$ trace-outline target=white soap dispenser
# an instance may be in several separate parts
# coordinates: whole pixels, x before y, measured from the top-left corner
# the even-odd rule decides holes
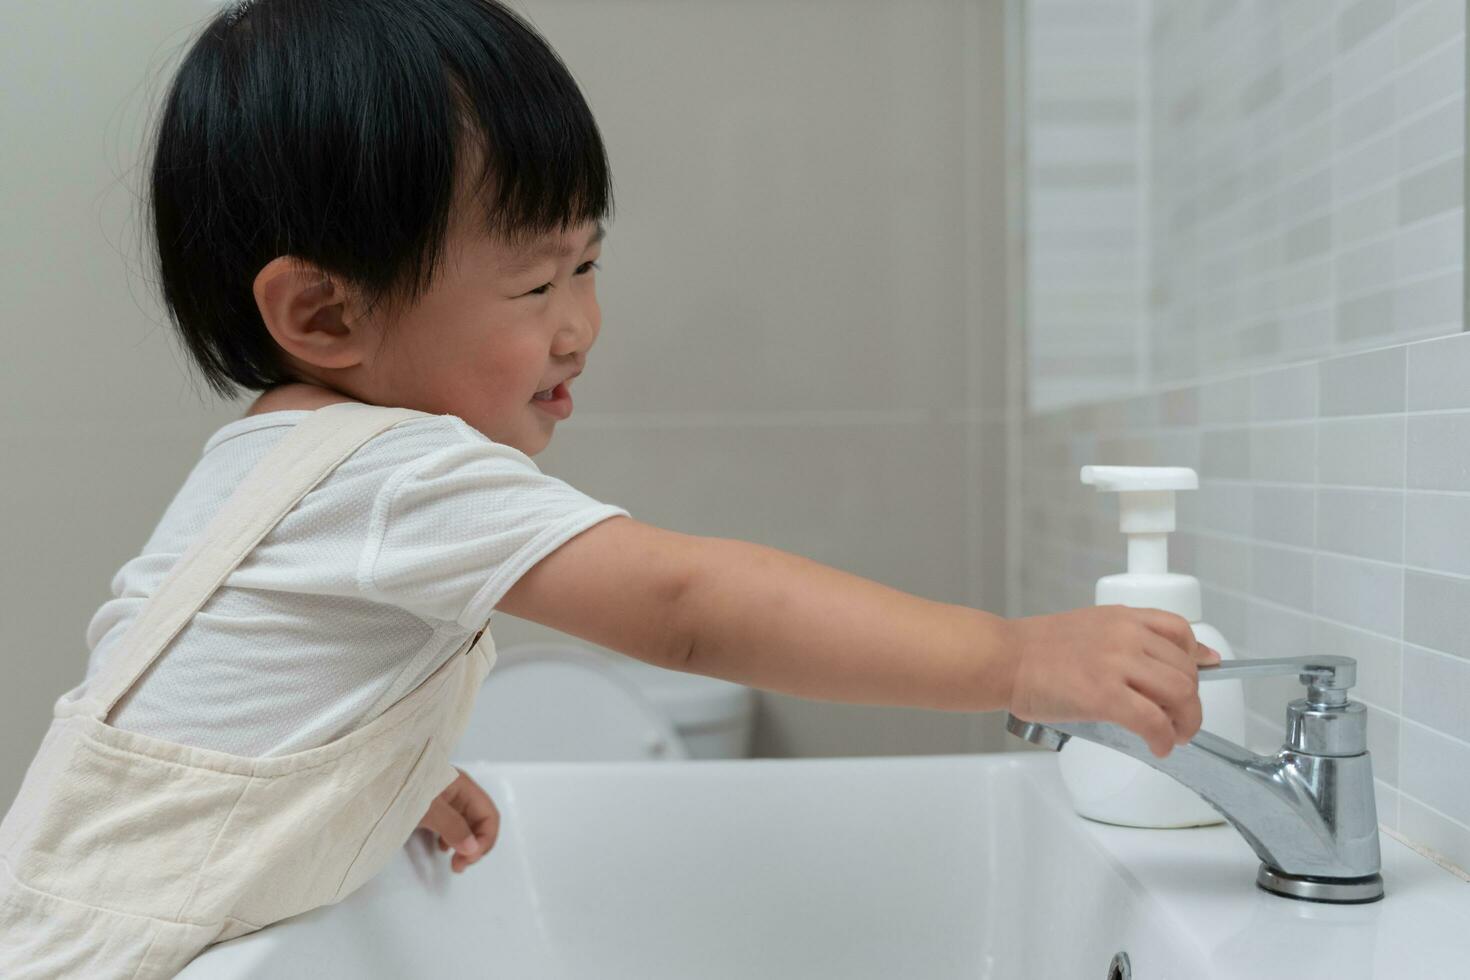
[[[1159,608],[1187,618],[1197,639],[1219,652],[1222,659],[1234,659],[1228,643],[1216,628],[1202,622],[1201,588],[1196,577],[1168,572],[1168,533],[1175,530],[1175,491],[1199,488],[1195,470],[1181,467],[1083,466],[1081,482],[1120,494],[1120,529],[1128,538],[1128,572],[1100,578],[1096,586],[1096,604]],[[1073,738],[1059,756],[1061,774],[1076,811],[1084,817],[1112,824],[1157,828],[1187,827],[1223,823],[1223,817],[1192,791],[1143,763],[1108,748]],[[1239,681],[1213,681],[1199,686],[1204,728],[1237,744],[1244,744],[1244,700]]]

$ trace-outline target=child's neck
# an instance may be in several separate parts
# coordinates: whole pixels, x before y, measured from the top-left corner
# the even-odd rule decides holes
[[[289,383],[265,391],[251,404],[244,417],[282,410],[314,410],[333,403],[358,400],[334,390],[310,383]]]

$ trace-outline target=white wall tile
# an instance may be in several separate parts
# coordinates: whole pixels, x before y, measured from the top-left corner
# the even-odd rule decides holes
[[[1313,619],[1310,614],[1261,601],[1252,601],[1247,608],[1248,626],[1247,639],[1249,654],[1256,657],[1275,657],[1298,656],[1310,649]],[[1288,700],[1301,696],[1301,688],[1296,677],[1284,676],[1254,684],[1268,698],[1267,705],[1279,717],[1284,716],[1284,706]]]
[[[1470,713],[1465,710],[1470,703],[1470,660],[1407,644],[1403,652],[1403,713],[1424,725],[1470,743]]]
[[[1404,640],[1411,643],[1470,659],[1470,579],[1426,573],[1410,569],[1405,571],[1404,592]]]
[[[1346,51],[1387,26],[1392,19],[1395,11],[1395,0],[1355,0],[1342,7],[1337,20],[1337,42],[1339,51]]]
[[[1396,787],[1399,781],[1399,766],[1401,731],[1400,716],[1369,705],[1366,714],[1366,733],[1367,749],[1372,754],[1373,774],[1375,779]]]
[[[1435,335],[1459,328],[1463,318],[1463,275],[1458,268],[1444,274],[1400,283],[1396,288],[1393,299],[1394,332],[1408,339],[1428,334]]]
[[[1399,823],[1400,803],[1402,795],[1398,789],[1381,780],[1375,779],[1375,806],[1377,813],[1379,826],[1391,829],[1397,829]]]
[[[1378,291],[1397,278],[1396,238],[1376,240],[1341,250],[1337,255],[1334,273],[1338,282],[1343,285],[1341,294],[1356,296],[1369,291]]]
[[[1466,6],[1463,0],[1422,0],[1416,4],[1408,5],[1397,25],[1398,56],[1401,64],[1407,64],[1418,60],[1427,52],[1465,33]]]
[[[1344,200],[1356,197],[1391,182],[1397,174],[1396,140],[1392,133],[1370,140],[1337,156],[1334,165],[1334,186],[1337,197]]]
[[[1464,206],[1464,156],[1461,154],[1399,177],[1398,209],[1400,222],[1406,224]]]
[[[1460,96],[1422,113],[1405,122],[1399,132],[1398,165],[1401,172],[1412,172],[1465,149],[1465,98]]]
[[[1458,36],[1445,37],[1438,48],[1404,67],[1398,81],[1398,101],[1400,115],[1407,115],[1419,108],[1435,104],[1465,91],[1464,33]]]
[[[1470,333],[1461,333],[1453,336],[1409,345],[1406,349],[1408,364],[1408,393],[1407,406],[1409,410],[1470,409]]]
[[[1312,483],[1316,478],[1316,423],[1302,423],[1255,427],[1250,432],[1250,446],[1251,477],[1256,480],[1295,483]]]
[[[1313,556],[1310,551],[1281,548],[1265,544],[1252,545],[1252,570],[1251,591],[1260,598],[1307,612],[1313,611]]]
[[[1397,278],[1406,279],[1436,272],[1458,269],[1460,263],[1458,259],[1465,235],[1464,212],[1463,207],[1455,207],[1448,212],[1402,227],[1395,240],[1394,257],[1397,264],[1394,273]]]
[[[1332,654],[1352,657],[1357,661],[1358,683],[1353,695],[1386,710],[1399,713],[1401,701],[1401,643],[1397,640],[1318,617],[1313,624],[1312,651],[1318,654]],[[1406,708],[1404,714],[1413,715]]]
[[[1252,587],[1252,550],[1249,542],[1200,533],[1195,540],[1194,566],[1199,576],[1220,587],[1239,592],[1249,592]]]
[[[1342,246],[1380,237],[1398,229],[1397,186],[1385,184],[1373,192],[1339,203],[1333,213],[1337,243]]]
[[[1465,777],[1470,771],[1470,745],[1410,721],[1405,721],[1401,730],[1402,753],[1399,789],[1460,823],[1470,823],[1470,780]]]
[[[1201,437],[1201,468],[1211,478],[1224,478],[1245,479],[1251,476],[1251,432],[1248,428],[1204,431]]]
[[[1396,39],[1391,32],[1381,31],[1339,57],[1334,63],[1336,92],[1340,102],[1345,102],[1370,89],[1384,78],[1392,75],[1397,65]]]
[[[1386,416],[1376,418],[1324,419],[1317,423],[1317,478],[1325,484],[1396,488],[1404,486],[1405,458],[1405,420],[1403,416]]]
[[[1470,820],[1464,823],[1453,820],[1405,794],[1401,794],[1399,805],[1399,831],[1409,839],[1434,851],[1446,862],[1461,869],[1470,869],[1470,824]]]
[[[1206,425],[1218,425],[1247,422],[1253,417],[1253,384],[1249,375],[1203,384],[1199,390],[1199,421]]]
[[[1329,359],[1321,362],[1319,410],[1323,416],[1336,416],[1403,412],[1405,403],[1405,353],[1402,347],[1391,347],[1360,354]]]
[[[1316,559],[1316,613],[1345,624],[1391,636],[1401,635],[1404,572],[1401,567],[1320,553]]]
[[[1405,503],[1405,526],[1404,559],[1406,564],[1435,571],[1470,576],[1470,494],[1456,494],[1408,492]]]
[[[1402,562],[1404,546],[1404,498],[1402,493],[1393,491],[1320,489],[1317,493],[1317,547],[1324,551],[1392,562]]]
[[[1396,88],[1390,79],[1352,102],[1340,106],[1338,114],[1336,132],[1337,147],[1344,148],[1354,146],[1389,129],[1395,123],[1396,101]]]
[[[1409,416],[1407,432],[1407,486],[1413,489],[1470,491],[1470,454],[1466,450],[1470,445],[1470,412],[1441,415]]]
[[[1254,490],[1252,535],[1260,540],[1306,548],[1315,546],[1316,504],[1313,489],[1306,487],[1255,486]]]
[[[1253,495],[1238,483],[1218,483],[1204,477],[1199,488],[1194,494],[1190,505],[1195,508],[1199,528],[1235,536],[1248,536],[1253,526]],[[1186,493],[1177,495],[1189,500],[1191,495]]]

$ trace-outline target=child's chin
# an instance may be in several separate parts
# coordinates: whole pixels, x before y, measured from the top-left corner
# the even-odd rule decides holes
[[[553,430],[550,426],[546,426],[543,433],[534,433],[517,438],[512,445],[527,456],[534,456],[546,448],[552,440]]]

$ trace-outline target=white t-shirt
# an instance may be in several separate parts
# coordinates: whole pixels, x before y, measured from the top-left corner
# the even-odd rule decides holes
[[[175,742],[253,757],[285,754],[323,745],[372,720],[424,680],[489,620],[495,605],[522,574],[579,532],[627,510],[598,501],[540,470],[529,456],[512,447],[494,442],[453,414],[403,420],[367,442],[303,497],[243,560],[113,709],[111,725]],[[110,583],[114,597],[100,606],[86,630],[91,678],[179,556],[268,449],[310,412],[288,409],[242,418],[218,429],[138,556],[125,563]]]

